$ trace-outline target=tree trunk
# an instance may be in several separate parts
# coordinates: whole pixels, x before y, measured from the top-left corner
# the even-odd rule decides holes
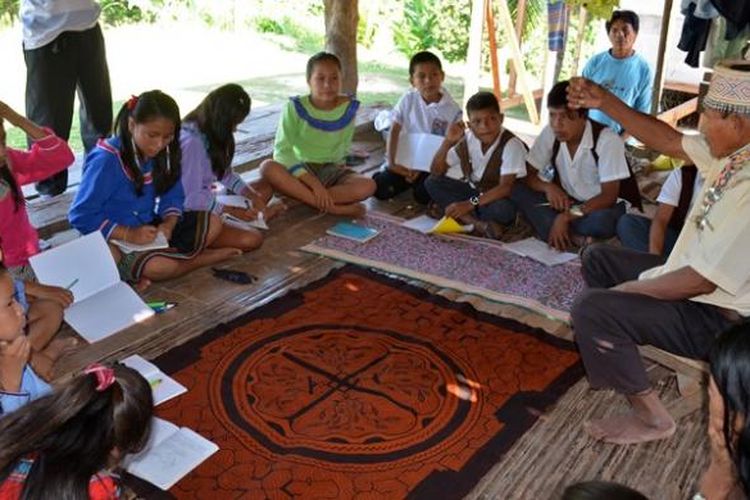
[[[357,59],[356,49],[357,45],[357,29],[359,17],[358,12],[358,0],[324,0],[324,7],[326,38],[326,50],[338,56],[341,61],[343,70],[343,92],[352,95],[356,94],[358,82]]]

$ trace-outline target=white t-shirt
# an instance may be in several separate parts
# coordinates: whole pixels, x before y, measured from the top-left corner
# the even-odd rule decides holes
[[[695,219],[703,210],[700,202],[693,205],[667,262],[663,265],[641,273],[640,279],[650,279],[689,266],[706,279],[717,285],[715,292],[694,297],[691,300],[734,310],[745,316],[750,316],[750,260],[747,256],[750,245],[750,171],[750,161],[746,166],[734,175],[719,201],[714,204],[708,216],[710,226],[698,229]],[[697,167],[700,175],[704,176],[704,184],[696,200],[702,200],[705,192],[713,184],[728,161],[727,157],[719,159],[713,157],[703,136],[684,136],[682,142],[683,149]]]
[[[451,124],[461,119],[462,112],[459,106],[445,89],[441,89],[442,96],[439,102],[431,103],[426,103],[417,90],[412,88],[403,95],[392,110],[392,121],[401,125],[402,129],[401,133],[421,133],[445,136],[448,128]]]
[[[566,143],[561,143],[556,160],[556,164],[562,186],[566,193],[579,201],[584,202],[599,195],[602,183],[625,179],[630,176],[624,153],[624,142],[613,130],[606,128],[601,131],[597,144],[598,166],[592,153],[593,143],[591,123],[587,122],[582,139],[572,160]],[[528,154],[528,163],[539,171],[539,178],[546,182],[551,182],[553,178],[544,175],[551,170],[551,159],[555,137],[551,128],[547,126],[542,131]]]
[[[486,152],[482,152],[482,143],[470,130],[466,131],[465,137],[472,168],[471,181],[475,183],[480,181],[494,152],[499,145],[503,130]],[[506,143],[502,153],[501,176],[515,174],[517,178],[525,177],[526,173],[525,167],[527,152],[521,140],[514,136]],[[456,179],[463,179],[460,159],[454,146],[447,152],[446,161],[449,167],[445,176]]]
[[[19,10],[19,16],[22,22],[23,40],[24,50],[32,50],[42,47],[52,42],[62,33],[68,31],[84,31],[95,26],[98,21],[101,9],[98,3],[93,0],[22,0]]]
[[[679,206],[679,204],[682,188],[682,168],[677,168],[672,171],[662,187],[657,200],[658,203],[663,203],[675,207]],[[698,173],[696,173],[690,205],[692,207],[700,192],[703,184],[703,177]]]

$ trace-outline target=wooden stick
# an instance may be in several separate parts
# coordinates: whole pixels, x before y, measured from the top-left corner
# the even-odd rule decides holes
[[[499,12],[503,28],[508,34],[513,62],[515,66],[525,103],[530,119],[533,124],[540,124],[539,115],[533,95],[528,74],[526,71],[523,61],[518,40],[515,34],[513,23],[507,3],[507,0],[499,0]]]
[[[517,0],[517,15],[515,23],[515,30],[520,44],[522,44],[523,38],[523,29],[526,13],[526,0]],[[511,66],[510,70],[508,90],[508,96],[511,97],[516,93],[516,87],[517,75],[513,66]]]
[[[501,112],[503,108],[502,103],[502,96],[499,73],[499,68],[496,35],[496,30],[494,20],[494,14],[492,4],[492,0],[486,0],[485,4],[486,10],[485,15],[487,24],[488,36],[489,40],[490,58],[494,94],[500,103]]]
[[[671,17],[673,0],[665,0],[662,21],[657,61],[653,85],[651,109],[651,114],[655,115],[658,111],[664,84],[664,72],[667,40],[668,40]]]

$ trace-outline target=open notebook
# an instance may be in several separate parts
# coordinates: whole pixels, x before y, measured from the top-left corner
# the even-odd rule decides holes
[[[444,137],[438,135],[419,133],[401,133],[399,136],[397,152],[395,162],[399,164],[411,169],[429,172],[435,154],[443,142]]]
[[[164,490],[168,490],[182,478],[208,458],[219,449],[217,445],[188,428],[179,426],[159,418],[153,417],[150,437],[148,442],[143,450],[137,454],[126,456],[121,465],[132,474],[151,483]]]
[[[473,224],[465,225],[461,224],[453,218],[445,216],[438,221],[426,215],[422,215],[415,218],[404,221],[401,226],[418,231],[424,234],[440,234],[463,233],[468,233],[474,230]]]
[[[153,401],[155,406],[167,401],[186,392],[186,388],[160,370],[157,366],[138,355],[133,355],[122,360],[123,364],[139,372],[149,383],[152,389],[153,395]]]
[[[67,323],[88,342],[96,342],[153,315],[154,311],[136,294],[130,286],[120,280],[117,268],[108,246],[100,232],[96,231],[65,244],[34,256],[30,258],[30,263],[40,283],[70,289],[74,296],[74,303],[65,310],[64,316]]]
[[[223,213],[222,218],[225,224],[236,228],[245,230],[255,228],[267,230],[268,226],[265,221],[263,212],[259,212],[257,219],[248,221],[238,218],[228,213]],[[216,195],[217,202],[225,206],[247,209],[252,208],[252,202],[246,197],[239,195]]]
[[[169,244],[163,232],[159,231],[154,241],[144,244],[138,244],[122,240],[112,239],[111,242],[116,245],[125,253],[141,252],[168,248]]]

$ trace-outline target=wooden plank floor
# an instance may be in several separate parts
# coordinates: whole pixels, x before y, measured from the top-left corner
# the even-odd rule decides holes
[[[636,487],[654,499],[684,499],[691,493],[706,462],[705,410],[680,418],[676,435],[671,440],[640,446],[616,446],[597,443],[587,438],[581,424],[585,418],[624,410],[624,403],[610,392],[592,392],[585,380],[577,384],[527,432],[477,486],[467,499],[557,499],[565,486],[575,481],[594,478],[618,481]],[[120,359],[134,353],[152,358],[220,324],[262,305],[292,289],[303,286],[324,276],[340,264],[325,258],[302,253],[297,249],[321,235],[338,218],[319,214],[304,206],[294,205],[284,214],[270,223],[271,228],[262,249],[239,257],[219,266],[246,271],[258,277],[258,282],[248,286],[233,285],[213,278],[209,270],[203,269],[181,278],[152,286],[145,295],[146,299],[160,299],[178,302],[178,307],[97,343],[84,346],[58,363],[55,373],[60,381],[93,361]],[[515,319],[565,338],[571,338],[570,328],[562,323],[514,306],[495,303],[473,296],[419,282],[410,282],[453,300],[466,302],[483,311]],[[388,202],[368,201],[371,208],[404,217],[415,215],[421,211],[406,194]],[[652,363],[651,376],[668,402],[678,401],[673,373]],[[371,152],[371,159],[359,170],[371,172],[382,159],[383,145],[378,136],[364,136],[357,146]]]

